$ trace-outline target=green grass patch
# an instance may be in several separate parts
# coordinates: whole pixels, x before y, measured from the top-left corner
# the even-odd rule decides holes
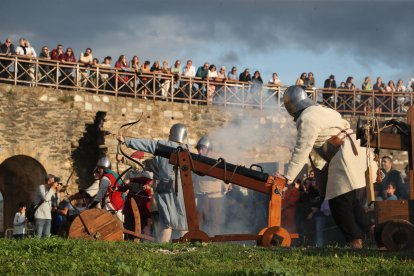
[[[288,249],[278,248],[272,249],[232,244],[163,244],[120,242],[101,242],[53,238],[41,240],[35,238],[22,240],[12,240],[0,239],[0,274],[17,275],[219,275],[338,275],[358,275],[362,274],[377,275],[414,275],[414,252],[380,252],[374,249],[355,250],[329,247],[320,249],[316,248],[292,248]]]

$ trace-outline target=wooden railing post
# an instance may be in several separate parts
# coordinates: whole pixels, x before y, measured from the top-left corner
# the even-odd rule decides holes
[[[156,87],[156,78],[157,80],[156,75],[154,72],[152,75],[152,80],[153,78],[152,83],[152,87],[153,101],[155,101]]]
[[[34,80],[34,86],[37,87],[38,85],[38,81],[39,65],[39,61],[37,58],[35,62],[34,75],[35,79]]]
[[[59,79],[60,63],[58,62],[56,62],[56,74],[55,83],[56,89],[59,89]]]
[[[356,101],[357,103],[356,95],[356,91],[354,88],[353,93],[353,98],[354,96],[353,101],[353,116],[355,116],[356,112]]]
[[[80,63],[76,64],[76,90],[79,91],[80,89],[80,84],[81,76],[80,76],[81,74],[79,64]]]
[[[189,96],[190,100],[189,98],[189,103],[192,104],[192,95],[193,89],[192,90],[193,86],[192,80],[194,79],[191,77],[189,77]]]
[[[115,95],[117,98],[118,94],[118,69],[115,69]]]
[[[99,65],[98,67],[97,65],[95,74],[96,76],[96,94],[99,94],[99,77],[100,79],[99,75],[100,75],[99,69]]]
[[[14,85],[17,85],[18,69],[18,60],[16,55],[15,57],[15,59],[14,64],[15,62],[14,71]]]

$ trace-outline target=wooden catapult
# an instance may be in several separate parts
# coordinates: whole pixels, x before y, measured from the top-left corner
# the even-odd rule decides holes
[[[253,169],[226,163],[224,159],[214,159],[190,152],[186,149],[180,147],[175,148],[159,144],[158,145],[154,155],[160,156],[169,159],[169,163],[178,167],[180,173],[188,227],[188,232],[175,242],[209,242],[242,241],[251,240],[256,241],[259,246],[266,246],[279,245],[283,247],[290,247],[292,239],[298,238],[298,234],[294,233],[289,233],[285,228],[281,227],[282,192],[286,182],[285,178],[270,176],[267,174]],[[223,181],[228,184],[231,183],[269,195],[268,224],[257,234],[233,234],[209,236],[204,232],[200,230],[193,185],[192,172],[202,175],[210,176]]]
[[[393,150],[404,151],[408,151],[409,179],[409,200],[392,200],[374,201],[375,219],[375,236],[378,247],[385,247],[389,250],[404,250],[414,248],[414,172],[413,168],[414,164],[413,160],[414,154],[414,106],[411,106],[407,113],[408,133],[403,133],[396,131],[390,131],[386,129],[376,132],[372,127],[370,132],[361,139],[361,145],[366,146],[369,144],[372,148]]]

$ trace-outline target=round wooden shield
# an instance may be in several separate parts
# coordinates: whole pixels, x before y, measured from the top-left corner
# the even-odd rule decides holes
[[[98,240],[115,241],[119,241],[123,240],[123,226],[121,222],[118,218],[107,211],[102,209],[89,209],[82,212],[74,219],[69,228],[68,238],[73,238],[89,240]]]
[[[381,237],[383,242],[385,246],[388,250],[406,250],[414,248],[414,226],[409,221],[398,219],[392,220],[386,223],[382,231]]]

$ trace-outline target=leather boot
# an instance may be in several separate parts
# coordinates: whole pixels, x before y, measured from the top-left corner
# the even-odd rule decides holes
[[[362,239],[355,239],[351,241],[351,244],[350,244],[352,248],[357,249],[362,249]]]

